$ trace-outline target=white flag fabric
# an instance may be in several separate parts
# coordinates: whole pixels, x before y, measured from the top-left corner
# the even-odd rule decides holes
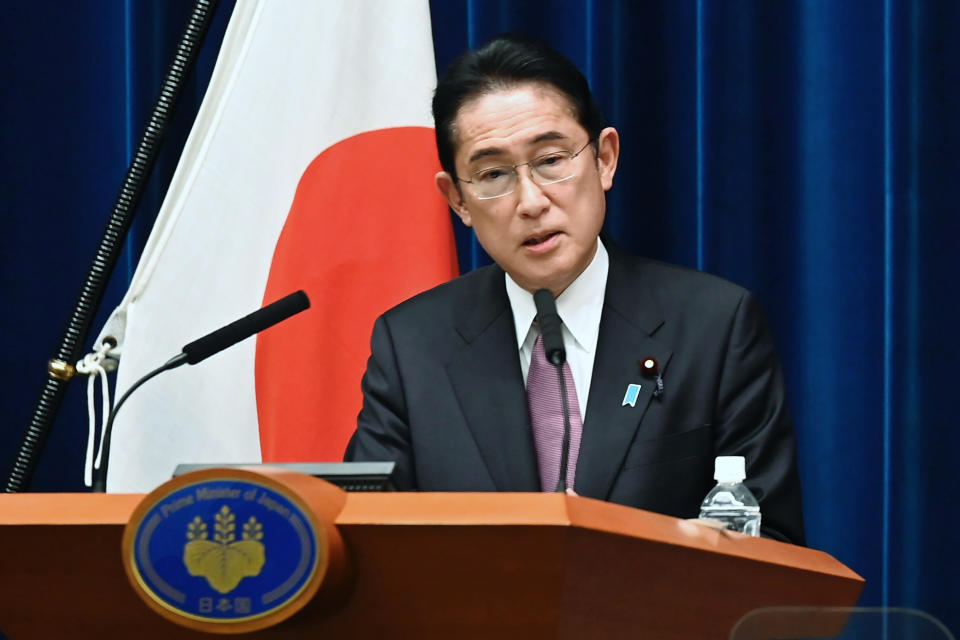
[[[360,408],[360,380],[369,352],[369,337],[375,316],[399,301],[456,275],[456,259],[449,214],[431,179],[438,169],[429,103],[436,83],[428,0],[238,0],[207,93],[128,293],[99,336],[119,342],[118,394],[195,339],[297,289],[307,290],[312,308],[195,366],[180,367],[148,382],[127,400],[113,429],[108,490],[144,493],[168,479],[177,463],[339,460]]]

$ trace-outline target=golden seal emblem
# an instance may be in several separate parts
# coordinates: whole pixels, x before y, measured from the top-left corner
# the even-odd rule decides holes
[[[123,540],[124,567],[136,592],[152,609],[170,621],[195,630],[218,633],[244,633],[272,626],[298,612],[314,597],[330,568],[330,535],[337,544],[337,577],[342,566],[342,542],[335,527],[313,511],[313,505],[332,511],[342,507],[345,493],[313,477],[267,468],[257,471],[242,469],[214,469],[198,471],[175,478],[147,495],[131,516]],[[301,496],[301,490],[311,496],[310,507]]]
[[[214,536],[210,540],[207,523],[197,516],[188,524],[186,535],[188,541],[183,548],[183,561],[190,575],[204,577],[212,588],[222,594],[230,593],[244,578],[259,575],[265,562],[265,551],[262,524],[252,515],[243,526],[240,540],[236,540],[236,515],[224,504],[215,515]]]

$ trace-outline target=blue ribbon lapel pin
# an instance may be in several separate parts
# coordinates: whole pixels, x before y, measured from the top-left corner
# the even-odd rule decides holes
[[[627,386],[625,395],[621,406],[628,406],[635,407],[641,387],[641,385],[632,383]]]

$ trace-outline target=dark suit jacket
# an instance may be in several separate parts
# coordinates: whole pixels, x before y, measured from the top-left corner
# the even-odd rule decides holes
[[[793,428],[785,402],[783,379],[773,343],[755,299],[745,290],[719,278],[688,269],[631,257],[610,247],[610,267],[575,483],[577,494],[680,517],[697,517],[700,503],[711,487],[715,455],[744,455],[747,462],[747,484],[761,504],[763,534],[803,545],[804,540]],[[346,460],[397,461],[395,482],[400,489],[431,491],[541,491],[511,308],[505,290],[503,270],[490,265],[403,302],[376,320],[372,338],[372,353],[362,384],[364,399],[357,430],[347,447]],[[650,355],[658,361],[664,384],[663,396],[653,399],[654,382],[642,376],[639,361]],[[621,406],[629,383],[642,385],[636,406]]]

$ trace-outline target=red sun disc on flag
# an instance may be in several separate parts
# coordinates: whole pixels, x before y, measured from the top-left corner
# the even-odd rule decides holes
[[[401,127],[365,132],[336,143],[314,158],[302,176],[275,251],[263,300],[265,305],[299,288],[307,291],[312,308],[258,335],[256,349],[255,378],[262,458],[264,462],[340,460],[348,438],[353,433],[362,401],[360,383],[369,353],[369,341],[375,318],[402,300],[456,276],[458,271],[450,214],[434,184],[433,175],[440,170],[431,127]]]

